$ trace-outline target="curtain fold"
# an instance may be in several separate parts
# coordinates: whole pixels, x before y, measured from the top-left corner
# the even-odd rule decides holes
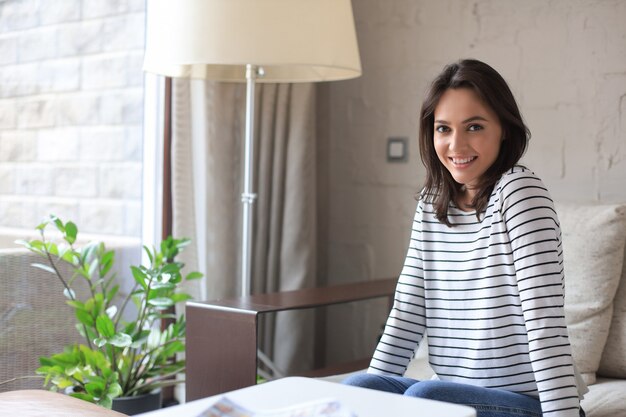
[[[245,85],[193,80],[174,80],[172,149],[173,229],[175,235],[190,237],[193,242],[180,257],[190,270],[199,270],[205,274],[205,278],[188,286],[187,290],[198,300],[238,296],[240,286],[241,204],[243,145],[245,107]],[[255,206],[252,270],[252,293],[288,290],[316,286],[316,270],[315,97],[313,84],[258,84],[256,88],[255,149],[254,189],[258,195]],[[272,358],[279,368],[289,373],[309,368],[312,363],[314,324],[313,311],[279,313],[263,321],[261,349]]]

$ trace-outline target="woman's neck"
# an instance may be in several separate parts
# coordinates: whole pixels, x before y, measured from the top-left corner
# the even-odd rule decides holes
[[[459,208],[463,211],[473,211],[472,204],[473,200],[477,193],[477,190],[472,188],[468,188],[464,185],[463,185],[458,195],[456,203]]]

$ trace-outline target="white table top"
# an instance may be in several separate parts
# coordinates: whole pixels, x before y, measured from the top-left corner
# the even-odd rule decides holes
[[[170,407],[139,415],[143,417],[195,417],[208,408],[220,398],[226,396],[246,408],[253,410],[259,410],[285,407],[324,398],[330,398],[337,399],[360,417],[476,417],[475,409],[469,407],[422,399],[344,385],[315,379],[299,377],[289,377],[233,391],[228,393],[194,401],[182,405]]]

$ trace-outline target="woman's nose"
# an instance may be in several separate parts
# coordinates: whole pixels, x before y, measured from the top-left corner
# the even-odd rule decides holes
[[[457,150],[463,150],[467,145],[467,141],[464,132],[456,130],[452,135],[450,135],[449,149],[454,151]]]

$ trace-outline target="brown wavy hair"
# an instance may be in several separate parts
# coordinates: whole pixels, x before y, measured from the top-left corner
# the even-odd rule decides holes
[[[433,204],[437,220],[452,227],[448,217],[448,209],[450,202],[457,202],[462,190],[462,185],[456,182],[437,156],[434,145],[434,115],[435,109],[443,93],[449,89],[468,88],[474,91],[496,114],[502,127],[503,139],[497,159],[479,180],[478,191],[469,206],[476,210],[477,218],[485,211],[495,184],[505,172],[516,165],[526,150],[531,135],[529,130],[524,123],[513,95],[506,82],[500,74],[490,66],[480,61],[472,59],[464,59],[446,66],[432,83],[423,102],[420,115],[419,145],[421,158],[427,172],[425,183],[420,197]]]

